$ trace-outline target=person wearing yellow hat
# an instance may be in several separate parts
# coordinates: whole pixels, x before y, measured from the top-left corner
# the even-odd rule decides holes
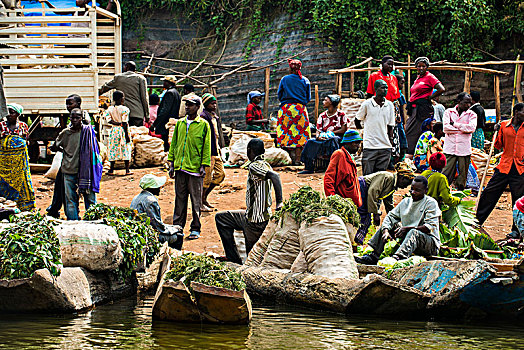
[[[146,214],[150,219],[150,224],[159,234],[159,241],[162,243],[167,241],[169,246],[179,250],[182,250],[183,236],[180,226],[167,225],[162,222],[160,206],[157,197],[160,193],[161,188],[165,185],[167,179],[165,176],[159,177],[152,174],[145,174],[139,182],[139,186],[143,189],[141,193],[134,197],[130,206],[130,208],[136,210],[140,213]]]
[[[150,131],[160,135],[164,143],[164,151],[169,151],[169,131],[165,127],[171,117],[172,118],[179,119],[179,110],[181,102],[181,98],[180,95],[176,89],[176,76],[168,75],[163,78],[163,87],[166,91],[161,101],[157,111],[157,116],[150,128]]]

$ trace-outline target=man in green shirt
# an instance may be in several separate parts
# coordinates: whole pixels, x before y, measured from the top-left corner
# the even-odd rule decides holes
[[[204,168],[210,166],[211,160],[211,133],[209,123],[198,115],[198,111],[202,103],[201,98],[195,95],[186,99],[185,103],[186,117],[179,119],[175,125],[171,144],[168,156],[169,168],[169,176],[175,179],[175,204],[173,220],[173,224],[184,228],[186,222],[189,196],[191,197],[192,209],[192,220],[188,239],[196,239],[200,237],[201,226],[200,219],[202,201],[203,181],[205,173]]]
[[[461,199],[451,195],[450,187],[446,176],[441,173],[446,164],[446,156],[441,152],[436,152],[431,155],[429,159],[430,169],[424,171],[421,175],[428,179],[428,191],[427,195],[435,199],[438,203],[440,208],[444,205],[451,207],[459,204]]]

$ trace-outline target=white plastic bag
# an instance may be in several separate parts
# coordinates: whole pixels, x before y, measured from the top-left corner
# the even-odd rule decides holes
[[[63,153],[61,152],[56,152],[55,157],[54,155],[53,161],[50,168],[44,175],[44,177],[52,179],[56,179],[57,174],[61,166],[62,161],[63,157]]]

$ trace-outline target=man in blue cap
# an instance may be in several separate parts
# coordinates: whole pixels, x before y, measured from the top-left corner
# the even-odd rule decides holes
[[[356,130],[347,130],[344,135],[341,142],[342,146],[339,150],[335,151],[331,157],[330,162],[326,171],[324,179],[324,189],[326,196],[329,196],[337,194],[344,198],[351,198],[357,207],[361,206],[362,202],[359,185],[356,165],[351,156],[353,154],[357,152],[363,139]]]

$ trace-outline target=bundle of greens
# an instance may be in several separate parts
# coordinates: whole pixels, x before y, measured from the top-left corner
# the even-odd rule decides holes
[[[320,192],[314,190],[309,186],[303,186],[296,192],[292,194],[288,200],[284,201],[282,208],[273,215],[273,219],[277,221],[280,220],[284,213],[288,213],[292,216],[295,221],[299,222],[302,214],[306,206],[310,205],[312,203],[319,203],[321,200],[321,196]]]
[[[299,222],[304,222],[310,223],[318,217],[327,216],[334,214],[340,217],[344,222],[352,225],[358,227],[360,223],[360,216],[357,211],[357,208],[351,200],[343,198],[338,195],[334,195],[320,200],[320,202],[314,202],[305,207],[300,215]]]
[[[224,262],[218,262],[214,259],[208,256],[191,253],[187,253],[172,260],[172,264],[173,268],[166,273],[166,280],[182,281],[192,293],[191,287],[190,287],[192,281],[210,286],[220,287],[239,291],[245,289],[245,284],[242,278],[241,274],[229,267]]]
[[[140,214],[136,211],[130,208],[110,206],[102,203],[99,203],[90,207],[85,213],[84,220],[90,221],[103,219],[104,223],[114,228],[118,234],[122,248],[124,261],[119,269],[125,277],[130,276],[135,269],[142,263],[145,254],[147,264],[152,263],[156,254],[159,252],[161,245],[158,240],[156,232],[150,224],[149,218],[144,214]]]
[[[50,271],[51,275],[56,276],[60,275],[62,263],[61,258],[59,241],[52,223],[38,212],[34,212],[21,217],[12,217],[14,225],[3,230],[0,234],[0,279],[14,279],[31,277],[36,270],[46,268]]]

